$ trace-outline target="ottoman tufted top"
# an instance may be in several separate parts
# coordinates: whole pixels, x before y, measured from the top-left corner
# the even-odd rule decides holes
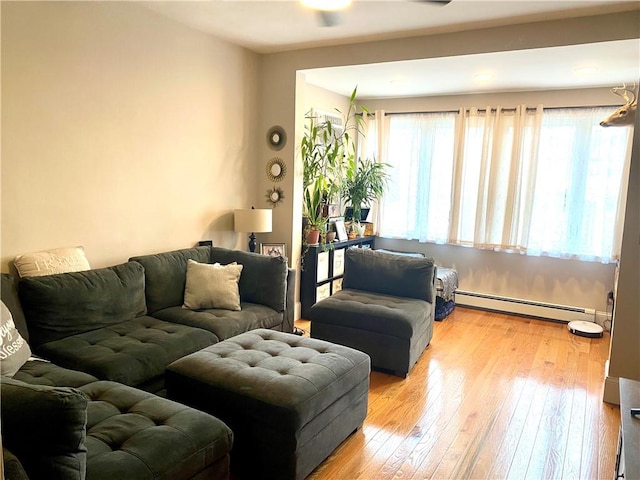
[[[204,395],[209,401],[227,403],[223,408],[242,406],[247,416],[254,416],[262,422],[268,422],[270,417],[281,426],[289,426],[296,429],[310,421],[370,375],[370,360],[368,355],[357,350],[323,341],[265,329],[258,329],[233,337],[173,362],[167,369],[167,385],[171,395],[171,389],[195,388]]]

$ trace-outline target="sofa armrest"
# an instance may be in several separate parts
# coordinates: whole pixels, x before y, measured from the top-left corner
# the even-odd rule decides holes
[[[85,480],[87,456],[85,447],[88,399],[81,391],[72,388],[32,385],[7,377],[1,377],[2,440],[4,445],[11,450],[20,461],[30,478],[56,480]]]
[[[283,317],[282,332],[293,333],[295,317],[295,290],[296,270],[288,267],[287,277],[286,300],[286,305]]]

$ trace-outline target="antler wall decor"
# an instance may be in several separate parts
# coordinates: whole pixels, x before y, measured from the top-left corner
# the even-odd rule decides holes
[[[630,90],[624,83],[622,87],[615,87],[611,89],[612,93],[624,99],[626,103],[600,122],[600,126],[606,127],[613,126],[628,126],[634,124],[637,110],[637,101],[636,84],[634,83]]]

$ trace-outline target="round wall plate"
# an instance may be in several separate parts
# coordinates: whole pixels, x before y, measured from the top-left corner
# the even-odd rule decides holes
[[[285,146],[286,142],[286,134],[283,128],[279,126],[272,126],[267,133],[267,142],[270,147],[274,150],[281,150]]]

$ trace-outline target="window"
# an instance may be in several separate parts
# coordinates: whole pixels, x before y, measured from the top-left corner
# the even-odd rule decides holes
[[[538,255],[610,261],[616,257],[615,233],[621,200],[622,177],[630,139],[630,128],[601,128],[598,121],[610,113],[610,108],[528,109],[522,106],[515,109],[465,109],[458,113],[397,114],[389,116],[383,161],[392,165],[389,188],[380,205],[380,234],[387,237],[413,239],[425,242],[448,243]]]

